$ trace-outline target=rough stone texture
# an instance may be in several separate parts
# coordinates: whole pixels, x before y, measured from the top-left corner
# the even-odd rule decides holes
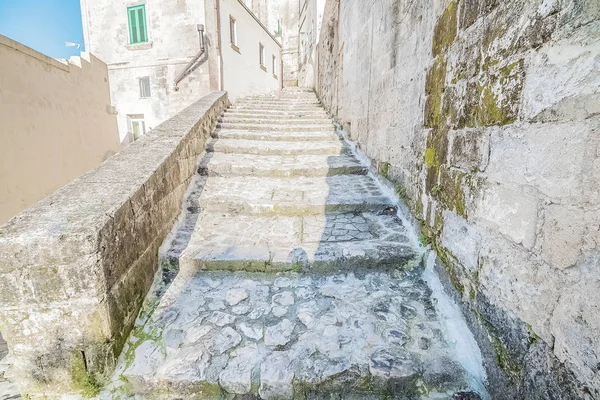
[[[8,355],[8,348],[7,344],[0,335],[0,400],[20,399],[21,398],[18,387],[14,382],[12,375],[12,363]]]
[[[112,371],[156,272],[158,249],[181,210],[182,199],[192,176],[196,170],[198,156],[202,152],[219,115],[228,104],[226,93],[214,93],[201,99],[97,168],[85,174],[17,216],[0,228],[0,328],[9,346],[17,380],[22,392],[31,396],[73,393],[93,393]]]
[[[181,218],[161,250],[162,272],[145,304],[110,385],[100,397],[104,399],[154,398],[259,399],[375,399],[386,397],[401,399],[446,398],[457,392],[479,388],[483,378],[467,366],[459,352],[466,351],[476,360],[478,349],[461,347],[463,338],[456,339],[446,328],[447,318],[438,315],[436,299],[423,274],[422,252],[402,221],[394,202],[372,175],[366,175],[366,166],[354,172],[333,169],[341,161],[361,165],[351,150],[337,138],[303,143],[309,155],[277,156],[258,154],[249,157],[243,146],[233,153],[238,159],[225,158],[230,166],[215,176],[209,172],[225,159],[218,142],[231,140],[217,138],[201,162],[200,173],[192,182]],[[274,141],[269,137],[278,134],[256,121],[254,127],[263,126],[264,139],[247,140],[249,146],[259,149],[281,149],[298,142],[293,139]],[[309,154],[323,142],[343,147],[327,156]],[[330,172],[313,177],[310,161],[303,167],[304,160],[315,160],[322,166],[331,163]],[[274,175],[296,166],[299,174],[269,179],[262,175]],[[246,163],[262,166],[262,170],[240,168]],[[281,103],[294,105],[294,99],[286,98]],[[274,161],[286,159],[287,164]]]
[[[123,362],[117,372],[132,385],[130,394],[150,396],[167,388],[173,396],[190,396],[201,393],[193,388],[214,386],[230,394],[259,394],[262,399],[299,398],[303,391],[324,384],[323,392],[385,393],[387,381],[403,382],[408,388],[415,379],[422,379],[423,389],[441,393],[466,389],[465,371],[454,359],[453,350],[444,339],[429,292],[418,271],[389,273],[358,271],[343,274],[323,275],[232,273],[214,272],[176,278],[146,323],[136,328],[130,340]],[[212,320],[211,304],[227,296],[230,291],[244,289],[250,296],[242,302],[248,305],[247,311],[223,326]],[[234,315],[234,307],[224,304],[221,313]],[[113,383],[114,399],[123,387],[117,381]],[[286,304],[285,314],[276,314],[277,304]],[[344,387],[355,374],[360,377],[349,387]],[[177,341],[170,340],[170,332],[179,332]],[[371,374],[372,384],[360,382]],[[434,367],[439,360],[445,360],[441,367]],[[436,371],[429,376],[421,371]],[[255,333],[264,330],[264,335]]]
[[[481,0],[429,0],[425,1],[389,0],[378,2],[328,0],[319,45],[316,91],[321,101],[384,177],[390,179],[422,225],[424,239],[431,243],[446,264],[449,285],[454,286],[468,308],[477,312],[471,322],[490,334],[481,334],[482,347],[488,349],[490,375],[494,377],[493,398],[600,398],[600,320],[597,306],[599,261],[600,147],[600,90],[600,8],[597,1]],[[511,332],[518,330],[525,332],[519,340]],[[482,298],[487,299],[485,308],[477,306]],[[494,362],[501,368],[493,372]]]

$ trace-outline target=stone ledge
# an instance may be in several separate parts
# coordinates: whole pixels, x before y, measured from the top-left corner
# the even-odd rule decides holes
[[[202,98],[96,168],[83,175],[21,213],[0,228],[0,327],[13,355],[22,392],[30,395],[75,393],[102,382],[110,372],[136,317],[156,270],[158,248],[180,212],[185,191],[197,167],[198,157],[203,151],[218,118],[229,104],[226,93],[217,91]]]

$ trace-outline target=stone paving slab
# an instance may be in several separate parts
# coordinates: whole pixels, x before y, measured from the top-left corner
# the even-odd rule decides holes
[[[207,151],[212,152],[264,155],[316,155],[320,154],[331,155],[338,155],[349,152],[348,148],[342,141],[321,141],[299,142],[256,140],[230,139],[216,139],[207,145]]]
[[[303,270],[307,272],[320,272],[338,269],[367,268],[403,268],[412,267],[420,262],[419,256],[412,247],[400,220],[394,215],[379,215],[368,213],[354,215],[342,214],[302,217],[278,216],[263,217],[210,213],[202,213],[197,216],[188,216],[195,220],[195,224],[189,224],[186,229],[180,229],[172,242],[169,257],[182,268],[239,271],[274,271]]]
[[[323,108],[319,105],[294,105],[288,104],[282,103],[284,104],[274,104],[267,107],[267,106],[257,104],[255,105],[234,105],[229,108],[232,110],[254,110],[258,111],[273,110],[286,111],[290,112],[297,111],[295,112],[312,111],[323,111]]]
[[[239,109],[235,110],[230,108],[222,115],[227,116],[243,116],[263,118],[273,119],[274,120],[280,118],[323,118],[328,117],[327,113],[322,109],[316,109],[311,111],[277,110],[251,110]]]
[[[247,117],[231,116],[226,114],[218,120],[221,122],[225,123],[248,124],[273,125],[288,125],[292,126],[297,125],[322,125],[328,127],[333,127],[332,123],[330,119],[326,117],[318,118],[308,117],[304,118],[284,119],[282,118],[276,119],[260,117]]]
[[[11,374],[11,369],[12,365],[10,360],[8,356],[8,347],[6,342],[0,335],[0,400],[5,400],[20,399],[19,389],[13,381]]]
[[[269,132],[276,132],[280,131],[289,132],[334,132],[335,130],[334,126],[330,123],[326,124],[304,125],[300,124],[292,125],[268,124],[250,123],[241,123],[219,122],[217,124],[217,128],[225,129],[246,130]]]
[[[383,194],[381,190],[370,177],[359,175],[337,175],[321,179],[315,179],[308,177],[297,177],[293,179],[279,178],[247,177],[200,177],[197,181],[194,190],[187,202],[188,209],[193,208],[216,212],[226,212],[252,214],[311,215],[338,212],[380,212],[393,205],[392,201]]]
[[[261,98],[253,99],[241,99],[235,103],[236,106],[257,105],[265,106],[276,105],[282,105],[282,104],[295,106],[296,105],[312,105],[321,106],[320,102],[314,97],[296,98],[278,99]]]
[[[341,174],[367,174],[367,168],[351,155],[341,155],[337,156],[319,155],[273,156],[260,156],[245,154],[219,153],[209,153],[201,162],[199,168],[199,174],[209,176],[228,176],[232,175],[243,176],[286,177],[306,176],[317,177],[322,177]]]
[[[310,276],[296,274],[200,273],[193,276],[178,276],[168,289],[147,322],[138,326],[131,336],[115,376],[119,377],[103,395],[103,399],[125,398],[131,392],[144,397],[221,399],[253,394],[263,399],[321,398],[344,398],[344,392],[363,399],[375,399],[390,393],[442,394],[444,399],[466,387],[466,374],[455,358],[452,347],[444,337],[429,290],[417,271],[386,272],[359,271],[338,274]]]
[[[269,131],[271,132],[236,129],[223,129],[217,128],[212,136],[215,138],[224,139],[259,140],[264,141],[288,141],[301,142],[324,141],[339,141],[339,136],[333,131],[328,132],[320,131],[304,131],[300,130],[295,132],[287,131]]]

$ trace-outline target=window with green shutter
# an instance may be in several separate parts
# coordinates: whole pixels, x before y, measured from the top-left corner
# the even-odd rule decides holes
[[[138,5],[127,8],[128,15],[129,31],[130,44],[143,43],[148,42],[148,36],[147,32],[146,17],[145,6],[144,4]]]

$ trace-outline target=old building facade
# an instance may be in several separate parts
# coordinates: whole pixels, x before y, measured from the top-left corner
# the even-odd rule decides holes
[[[237,0],[182,0],[174,2],[159,0],[137,1],[99,1],[81,0],[83,28],[86,48],[108,65],[112,100],[117,110],[119,129],[122,144],[126,145],[189,105],[200,97],[218,89],[230,90],[234,100],[237,95],[262,93],[275,90],[280,87],[280,73],[272,73],[273,55],[280,70],[281,61],[280,45],[271,30],[262,24],[242,2]],[[231,21],[237,21],[238,28],[237,37],[246,41],[247,48],[232,54]],[[269,20],[269,14],[266,8],[257,4],[256,8]],[[224,76],[228,69],[238,71],[228,76],[229,80]],[[268,78],[260,68],[269,66]],[[265,56],[261,58],[260,45],[265,47]],[[237,65],[248,65],[246,69],[238,69]],[[254,86],[246,87],[252,81]]]

